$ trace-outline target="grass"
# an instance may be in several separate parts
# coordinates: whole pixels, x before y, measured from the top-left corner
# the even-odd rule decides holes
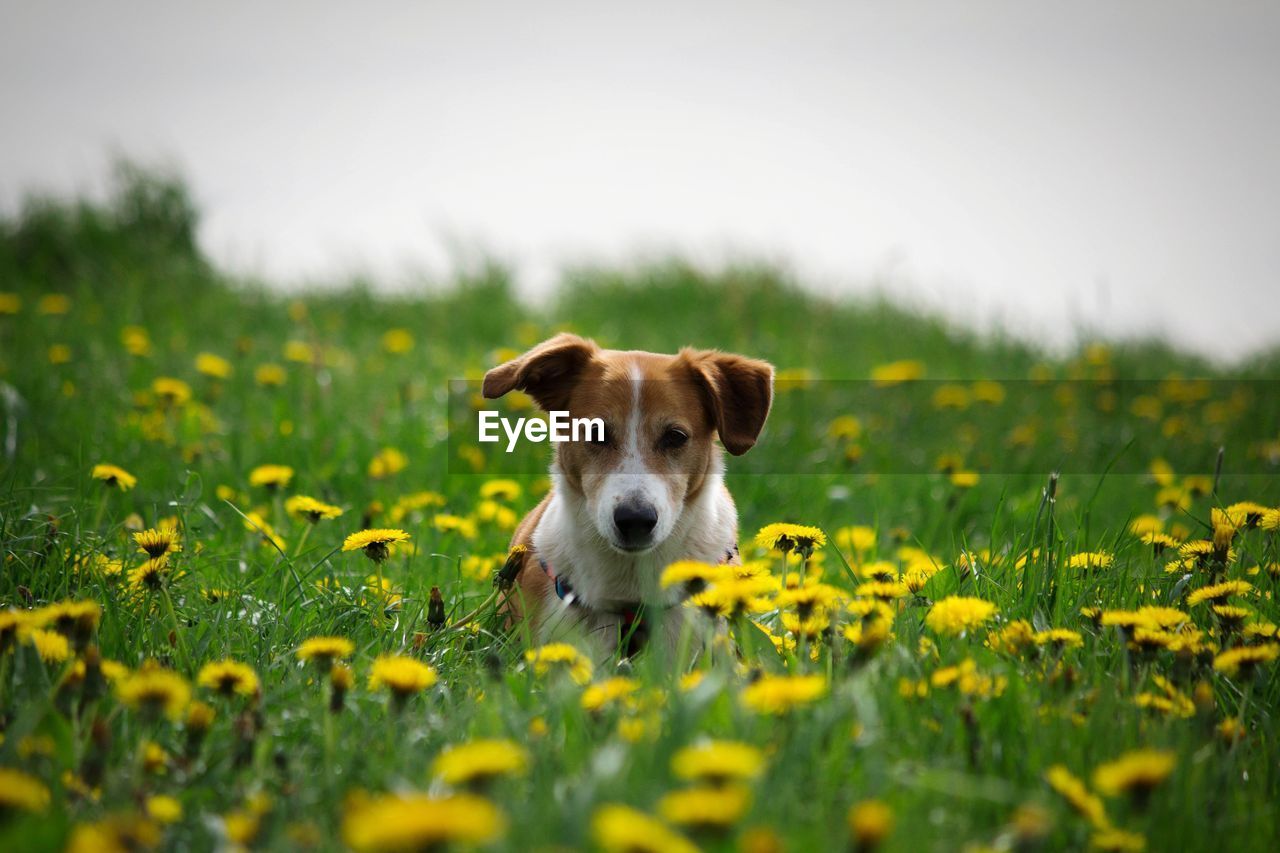
[[[1156,514],[1163,529],[1190,541],[1213,536],[1211,509],[1246,501],[1277,507],[1275,353],[1223,368],[1159,342],[1095,344],[1061,357],[1014,336],[982,337],[880,301],[833,301],[808,294],[774,271],[747,267],[711,274],[674,262],[631,271],[574,271],[549,306],[521,303],[501,268],[386,297],[359,285],[290,295],[222,275],[195,247],[196,212],[180,185],[131,172],[107,203],[37,201],[0,226],[0,276],[11,313],[0,315],[0,379],[3,383],[0,604],[21,612],[0,656],[0,765],[34,776],[51,794],[42,810],[9,807],[12,783],[0,784],[0,847],[56,850],[93,832],[132,833],[165,848],[342,846],[353,826],[411,829],[431,805],[367,812],[384,792],[449,792],[431,766],[445,747],[483,738],[511,739],[528,752],[527,772],[491,780],[481,792],[505,820],[450,800],[445,810],[459,826],[496,830],[495,848],[592,847],[594,817],[607,802],[655,813],[663,796],[685,787],[670,768],[676,751],[705,737],[743,741],[763,751],[764,772],[750,783],[752,805],[722,828],[674,827],[706,849],[843,848],[852,804],[880,800],[893,814],[886,849],[1056,849],[1143,841],[1152,849],[1267,849],[1279,834],[1275,663],[1230,674],[1214,667],[1215,651],[1274,642],[1277,533],[1241,527],[1228,560],[1168,571],[1177,548],[1158,555],[1129,530],[1136,517]],[[468,412],[446,385],[565,328],[617,346],[668,351],[689,343],[765,357],[783,370],[776,411],[758,448],[729,466],[745,550],[780,582],[798,561],[752,548],[753,532],[774,521],[819,525],[830,536],[809,572],[840,591],[832,632],[789,646],[777,602],[754,617],[778,638],[782,651],[740,619],[741,664],[726,649],[682,660],[597,661],[594,681],[629,673],[638,692],[595,713],[583,708],[583,686],[526,665],[523,633],[503,631],[490,605],[467,627],[453,623],[488,599],[510,535],[508,513],[479,501],[481,485],[506,473],[496,457],[474,472],[449,421]],[[136,671],[156,660],[193,682],[204,663],[234,658],[257,673],[259,694],[227,696],[192,688],[216,713],[208,734],[126,707],[116,685],[76,679],[77,659],[43,660],[35,644],[39,607],[70,599],[98,602],[102,613],[86,652]],[[1094,770],[1135,749],[1169,753],[1174,769],[1148,793],[1105,797],[1106,825],[1081,817],[1045,780],[1061,764],[1095,792]],[[1188,622],[1165,645],[1203,633],[1187,653],[1131,644],[1137,630],[1100,625],[1080,608],[1123,611],[1149,604],[1183,609]],[[141,565],[131,532],[172,522],[183,543],[162,590],[135,589],[103,567]],[[825,695],[780,716],[758,713],[743,701],[744,684],[761,675],[819,675]],[[339,549],[346,535],[367,526],[402,527],[413,538],[382,566],[395,604],[366,587],[373,563]],[[304,639],[331,634],[352,640],[355,682],[333,714],[327,672],[295,660]],[[367,684],[374,658],[393,652],[431,664],[440,682],[397,703]],[[997,616],[957,637],[924,624],[933,604],[955,593],[992,601]],[[869,574],[925,573],[923,586],[861,616],[845,610]],[[1248,580],[1246,631],[1186,596],[1222,578]],[[1079,632],[1079,647],[1002,646],[1021,622]],[[879,364],[918,360],[930,380],[883,390],[863,382]],[[1005,402],[939,408],[936,393],[999,379]],[[282,509],[291,494],[307,494],[344,508],[341,518],[306,524]],[[291,466],[295,477],[283,491],[250,486],[250,471],[265,463]],[[138,477],[130,492],[106,487],[89,472],[108,461]],[[518,516],[534,504],[546,478],[520,475],[520,494],[502,504]],[[370,477],[369,464],[386,447],[402,451],[408,466],[388,477]],[[193,398],[165,405],[152,384],[162,376],[184,380]],[[176,797],[182,816],[171,823],[145,816],[155,794]],[[637,849],[672,844],[638,823],[620,827]],[[227,359],[232,373],[216,380],[195,369],[201,351]],[[448,617],[442,629],[427,618],[431,588],[440,588]],[[1110,553],[1107,568],[1071,569],[1071,554]],[[936,467],[942,454],[979,476],[972,486]],[[1209,378],[1210,402],[1165,378]],[[1155,399],[1157,418],[1130,417],[1134,397]],[[264,362],[284,367],[279,387],[254,379]],[[1159,458],[1173,464],[1163,492],[1148,469]],[[476,530],[451,530],[438,512],[474,520]],[[414,510],[403,498],[429,489],[438,499]],[[274,545],[245,520],[250,512],[276,532]],[[872,530],[865,548],[849,544],[852,525]],[[393,328],[408,331],[408,351],[384,337]],[[1051,470],[1062,470],[1051,502],[1044,492]],[[1009,443],[1020,427],[1036,431],[1036,441]],[[680,679],[692,669],[706,674],[695,689]],[[874,629],[891,621],[892,636],[877,645]]]

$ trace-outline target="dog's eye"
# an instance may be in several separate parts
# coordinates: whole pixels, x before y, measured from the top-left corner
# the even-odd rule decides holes
[[[680,448],[687,442],[689,437],[684,431],[674,427],[666,430],[659,441],[659,448],[667,450],[672,450]]]

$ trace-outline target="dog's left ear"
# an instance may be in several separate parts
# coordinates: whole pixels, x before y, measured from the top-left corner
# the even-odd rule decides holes
[[[754,445],[765,424],[772,403],[774,370],[770,363],[733,354],[685,348],[678,354],[686,361],[695,381],[700,385],[722,443],[732,456],[742,455]]]

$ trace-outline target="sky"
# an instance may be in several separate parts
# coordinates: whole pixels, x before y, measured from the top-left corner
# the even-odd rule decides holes
[[[100,192],[114,156],[168,165],[188,178],[204,213],[200,242],[225,267],[293,287],[368,272],[389,288],[462,269],[488,254],[508,263],[531,300],[548,291],[566,266],[681,254],[711,266],[735,259],[776,261],[814,289],[837,292],[885,292],[981,326],[996,323],[1059,345],[1085,334],[1167,334],[1189,347],[1228,360],[1280,340],[1280,4],[1220,2],[822,2],[468,3],[0,2],[0,208],[13,211],[28,191]]]

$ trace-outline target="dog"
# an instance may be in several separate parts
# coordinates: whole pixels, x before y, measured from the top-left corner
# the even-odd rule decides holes
[[[686,348],[674,355],[602,349],[589,339],[563,332],[485,373],[482,396],[494,400],[516,389],[525,392],[545,411],[567,411],[574,417],[601,418],[605,425],[603,440],[556,443],[550,471],[551,489],[518,526],[511,541],[512,551],[522,562],[516,576],[518,591],[506,600],[511,621],[525,620],[533,640],[547,643],[571,626],[595,640],[601,654],[630,657],[651,642],[655,623],[667,649],[674,652],[684,621],[678,590],[660,590],[660,574],[677,559],[737,564],[737,510],[724,481],[724,459],[719,444],[733,456],[744,454],[756,444],[772,406],[774,370],[770,363],[735,354]]]

